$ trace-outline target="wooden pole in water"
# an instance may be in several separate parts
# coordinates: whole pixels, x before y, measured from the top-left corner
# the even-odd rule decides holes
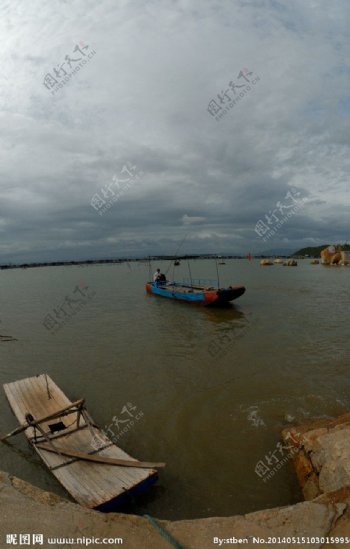
[[[220,284],[219,273],[217,261],[217,258],[215,258],[215,262],[217,274],[217,278],[218,288],[219,290]]]
[[[191,284],[191,286],[193,286],[192,277],[190,266],[189,260],[187,260],[189,272]]]

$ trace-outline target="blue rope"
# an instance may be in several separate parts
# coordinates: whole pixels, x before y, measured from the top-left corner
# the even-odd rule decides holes
[[[147,514],[143,515],[158,531],[171,545],[177,549],[183,549],[183,546],[181,545],[166,531],[154,518]]]

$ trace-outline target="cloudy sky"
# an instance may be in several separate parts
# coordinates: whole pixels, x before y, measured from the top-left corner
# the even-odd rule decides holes
[[[349,229],[350,5],[349,0],[147,0],[13,0],[2,2],[0,9],[1,63],[0,262],[92,258],[174,253],[187,234],[180,253],[252,253],[275,248],[290,248],[350,240]]]

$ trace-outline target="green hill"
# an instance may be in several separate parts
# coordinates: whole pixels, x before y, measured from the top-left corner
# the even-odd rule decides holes
[[[309,247],[303,248],[297,251],[292,255],[294,256],[307,256],[320,258],[320,252],[328,246],[331,244],[325,244],[320,246],[314,247]],[[342,250],[346,251],[350,251],[350,244],[346,244],[342,245]]]

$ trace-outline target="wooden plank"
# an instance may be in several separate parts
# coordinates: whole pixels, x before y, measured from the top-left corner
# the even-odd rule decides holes
[[[138,461],[117,459],[83,453],[64,447],[59,446],[54,448],[47,444],[39,443],[36,447],[50,452],[57,453],[71,457],[75,457],[86,461],[90,461],[103,464],[116,465],[129,467],[148,468],[158,468],[165,467],[165,463],[142,462]]]
[[[55,440],[59,438],[66,437],[68,433],[74,433],[80,430],[87,428],[87,424],[84,424],[79,427],[71,428],[72,427],[67,427],[65,430],[65,432],[59,432],[56,434],[50,434],[50,440]],[[36,438],[40,438],[43,436],[39,434]],[[31,440],[32,443],[34,440],[34,436]],[[40,442],[39,440],[38,444]]]
[[[57,469],[78,461],[79,461],[79,458],[73,458],[69,460],[68,460],[64,463],[51,468],[51,470]],[[91,451],[90,454],[92,455],[96,453],[113,445],[113,443],[111,442],[106,445],[101,447],[100,449]]]
[[[106,465],[101,469],[101,465],[80,461],[58,470],[54,472],[56,477],[65,485],[70,481],[71,475],[83,484],[85,489],[89,489],[92,500],[96,502],[95,506],[116,496],[116,484],[121,493],[156,473],[156,471],[147,469],[129,469],[122,467]],[[113,456],[123,454],[127,457],[128,456],[114,445],[103,451],[103,454]],[[80,490],[72,494],[79,502]],[[41,452],[46,453],[42,449]]]
[[[43,417],[39,419],[34,419],[31,423],[26,422],[26,424],[19,427],[6,435],[0,439],[2,441],[10,437],[20,433],[33,426],[38,425],[51,419],[54,419],[60,416],[65,415],[64,412],[66,412],[70,409],[74,407],[78,407],[84,403],[84,399],[80,399],[71,403],[70,405],[64,407],[57,411]]]

